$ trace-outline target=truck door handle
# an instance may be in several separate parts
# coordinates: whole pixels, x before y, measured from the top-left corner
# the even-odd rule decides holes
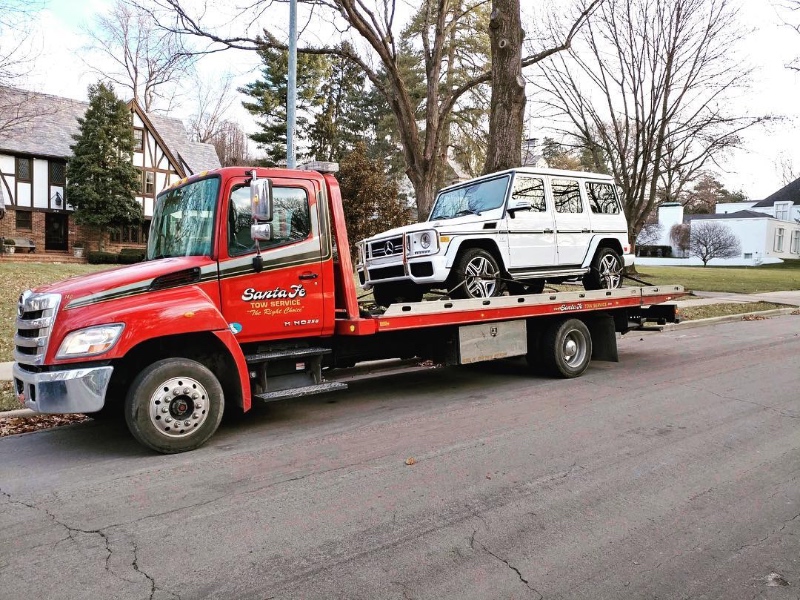
[[[300,275],[299,274],[299,279],[302,280],[307,280],[316,279],[319,275],[316,273],[307,272]]]

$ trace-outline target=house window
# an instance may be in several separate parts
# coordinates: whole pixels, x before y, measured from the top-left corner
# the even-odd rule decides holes
[[[134,225],[117,227],[110,230],[110,241],[113,243],[133,243],[138,244],[147,242],[147,233],[149,229],[149,223],[145,223],[144,225]]]
[[[155,188],[155,173],[151,171],[147,171],[143,174],[145,175],[144,193],[147,195],[153,195]]]
[[[788,221],[791,203],[775,203],[775,215],[776,219],[784,221]]]
[[[19,181],[24,181],[28,182],[31,181],[32,167],[30,158],[16,158],[16,176]]]
[[[582,213],[583,209],[579,185],[576,180],[552,179],[552,190],[555,207],[557,212],[562,213]]]
[[[796,254],[800,254],[800,230],[795,230],[792,232],[790,252]]]
[[[784,228],[778,228],[775,233],[774,246],[774,251],[778,252],[782,252],[783,250]]]
[[[49,177],[51,185],[64,185],[66,182],[66,163],[55,161],[49,161]]]
[[[32,212],[30,211],[16,210],[16,230],[23,230],[32,231]]]
[[[133,132],[134,144],[134,152],[144,152],[144,131],[138,128],[134,128]]]
[[[751,253],[744,253],[744,259],[751,259],[753,258],[753,254]]]

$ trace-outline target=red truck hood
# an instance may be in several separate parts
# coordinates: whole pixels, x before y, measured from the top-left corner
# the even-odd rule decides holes
[[[152,281],[160,276],[172,274],[197,267],[216,265],[209,257],[191,256],[155,260],[107,270],[91,274],[78,276],[36,288],[35,293],[57,293],[62,295],[62,306],[87,298],[110,294],[116,292],[123,293],[127,290],[143,289],[149,286]]]

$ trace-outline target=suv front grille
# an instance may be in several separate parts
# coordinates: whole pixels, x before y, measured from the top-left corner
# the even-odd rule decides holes
[[[16,333],[14,337],[14,358],[19,364],[34,365],[39,365],[43,362],[47,348],[49,338],[61,298],[60,294],[34,294],[27,290],[19,298],[16,323]]]
[[[369,243],[369,258],[380,258],[392,256],[403,256],[403,236],[399,235],[388,239]]]

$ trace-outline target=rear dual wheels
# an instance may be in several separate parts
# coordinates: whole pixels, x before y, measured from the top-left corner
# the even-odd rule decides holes
[[[588,367],[592,353],[592,342],[590,333],[586,325],[579,319],[554,320],[544,331],[538,343],[533,347],[527,358],[529,365],[536,370],[542,369],[549,375],[565,378],[572,378],[580,376]]]
[[[129,429],[137,441],[152,449],[165,454],[184,452],[197,448],[207,441],[218,428],[224,409],[224,394],[218,379],[207,367],[196,361],[183,358],[168,358],[149,365],[135,378],[128,392],[125,403],[125,418]]]

